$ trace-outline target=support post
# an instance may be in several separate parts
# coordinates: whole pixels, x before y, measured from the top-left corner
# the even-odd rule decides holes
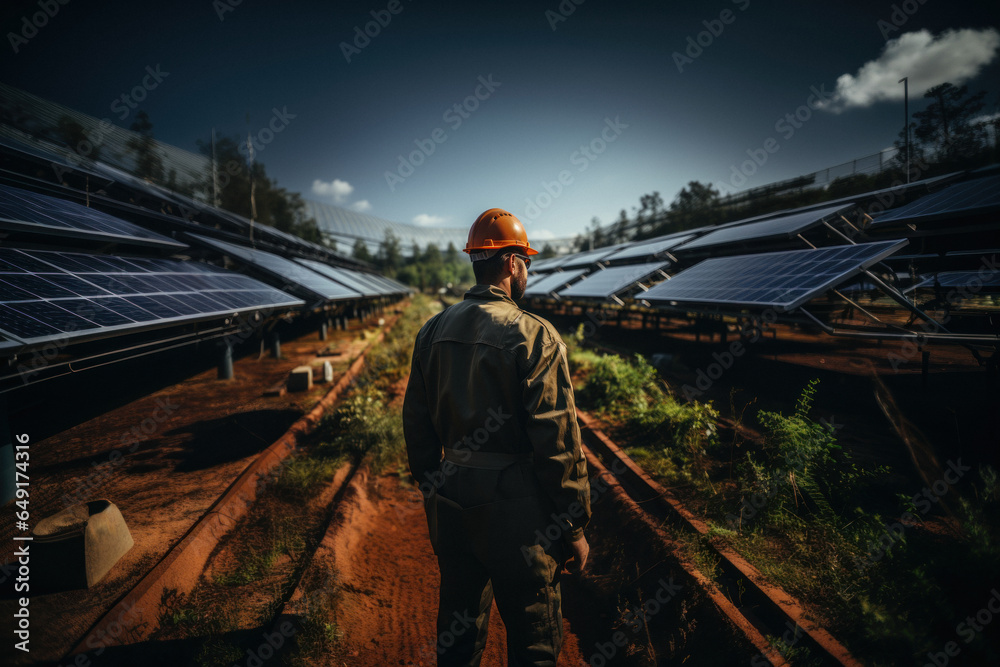
[[[231,341],[225,339],[221,344],[221,353],[218,368],[217,378],[221,380],[230,380],[234,378],[233,358],[232,354],[233,350]]]
[[[281,359],[281,346],[280,337],[277,331],[272,334],[271,345],[271,349],[272,355],[274,359]]]

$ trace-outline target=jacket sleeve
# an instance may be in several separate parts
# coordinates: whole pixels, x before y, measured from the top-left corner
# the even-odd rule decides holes
[[[566,536],[571,541],[580,538],[591,517],[589,480],[576,417],[575,404],[565,345],[561,340],[542,334],[535,339],[529,358],[529,366],[523,385],[523,403],[527,413],[527,432],[534,451],[535,470],[543,488],[552,500],[561,519],[573,525]]]
[[[402,412],[404,436],[410,470],[418,489],[422,482],[428,479],[427,474],[438,469],[442,453],[442,447],[431,419],[424,379],[418,355],[415,347],[408,384],[405,392]]]

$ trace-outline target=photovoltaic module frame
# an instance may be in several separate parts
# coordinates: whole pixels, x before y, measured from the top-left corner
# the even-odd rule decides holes
[[[98,210],[70,201],[0,184],[0,228],[12,231],[23,231],[75,238],[108,241],[133,245],[164,247],[174,249],[187,248],[184,244]]]
[[[55,340],[74,341],[101,338],[148,329],[211,319],[252,310],[289,308],[303,305],[302,301],[247,276],[202,263],[158,258],[136,258],[47,251],[0,248],[0,335],[23,344],[37,344]]]
[[[725,306],[772,308],[787,311],[797,308],[816,296],[856,275],[906,245],[909,241],[903,239],[870,243],[707,259],[647,291],[641,298],[652,303],[692,303]]]

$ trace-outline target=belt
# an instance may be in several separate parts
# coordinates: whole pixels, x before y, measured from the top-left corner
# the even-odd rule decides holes
[[[502,470],[515,463],[528,463],[532,461],[532,453],[479,452],[468,449],[455,449],[444,447],[444,459],[458,466],[477,469],[494,470]]]

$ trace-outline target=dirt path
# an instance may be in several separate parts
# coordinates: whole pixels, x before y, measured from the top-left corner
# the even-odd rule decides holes
[[[387,474],[371,479],[359,477],[341,506],[340,515],[324,541],[327,560],[336,572],[341,595],[338,605],[338,623],[349,664],[366,665],[435,665],[435,623],[439,574],[418,494],[402,485],[397,474]],[[490,622],[489,638],[482,667],[498,667],[506,664],[504,627],[494,604]],[[582,660],[579,641],[568,620],[564,619],[565,638],[558,665],[580,665]]]

